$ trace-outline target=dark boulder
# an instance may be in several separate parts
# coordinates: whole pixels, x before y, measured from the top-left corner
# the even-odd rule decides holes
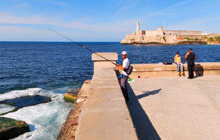
[[[26,132],[29,132],[30,130],[28,125],[23,121],[15,120],[10,118],[0,117],[0,140],[6,140],[14,138]]]
[[[12,99],[8,99],[6,100],[0,101],[1,104],[8,104],[14,106],[18,108],[22,108],[23,107],[35,105],[37,104],[50,102],[51,100],[50,98],[45,96],[36,95],[34,96],[24,96]]]
[[[51,101],[51,99],[49,97],[45,96],[36,95],[34,96],[24,96],[12,99],[8,99],[6,100],[0,101],[0,104],[4,104],[8,105],[16,107],[15,108],[14,110],[0,114],[1,115],[6,114],[10,112],[12,112],[24,107],[35,105],[42,103],[46,103]]]

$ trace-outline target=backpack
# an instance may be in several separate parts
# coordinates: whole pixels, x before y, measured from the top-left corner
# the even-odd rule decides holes
[[[167,65],[172,65],[172,62],[168,61],[170,62],[165,62],[162,64]]]
[[[133,66],[131,66],[130,63],[128,69],[126,69],[126,72],[129,76],[131,74],[133,70]]]

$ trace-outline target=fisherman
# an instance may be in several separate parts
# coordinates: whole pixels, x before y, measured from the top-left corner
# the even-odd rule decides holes
[[[188,79],[193,79],[194,77],[194,75],[193,70],[195,65],[194,60],[195,62],[196,57],[191,48],[190,48],[186,55],[185,56],[185,61],[187,61],[188,71],[189,75]]]
[[[183,69],[183,64],[181,62],[181,57],[179,53],[180,52],[177,52],[174,58],[174,61],[177,66],[177,71],[179,76],[181,76],[181,75],[184,76]],[[179,69],[181,69],[181,74],[180,74]]]
[[[128,75],[126,71],[127,71],[130,65],[129,59],[127,57],[127,53],[126,51],[122,51],[121,55],[122,55],[123,60],[122,65],[118,64],[117,63],[117,68],[121,69],[122,71],[122,73],[120,77],[121,78],[120,81],[121,88],[126,101],[127,102],[129,100],[127,86]]]

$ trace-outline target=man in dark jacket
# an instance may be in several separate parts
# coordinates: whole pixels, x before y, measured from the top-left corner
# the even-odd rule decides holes
[[[189,75],[188,79],[192,79],[194,76],[193,70],[195,65],[195,63],[194,62],[196,58],[194,53],[193,52],[191,48],[190,48],[186,55],[185,56],[185,61],[186,59],[188,66],[187,64],[188,68],[188,71]]]

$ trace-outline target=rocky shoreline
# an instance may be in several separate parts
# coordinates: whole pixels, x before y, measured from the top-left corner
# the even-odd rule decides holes
[[[202,31],[184,30],[166,30],[162,27],[158,27],[157,30],[141,30],[139,21],[137,21],[136,32],[130,33],[132,34],[127,34],[125,38],[123,40],[122,38],[121,44],[130,45],[192,45],[190,44],[196,45],[194,44],[203,45],[207,44],[210,45],[220,45],[220,34],[214,33],[203,33]]]
[[[57,138],[57,140],[74,140],[76,136],[76,133],[78,129],[78,124],[79,118],[81,111],[82,107],[87,100],[88,96],[88,90],[90,86],[91,80],[86,80],[84,83],[77,96],[77,98],[73,105],[74,107],[75,108],[71,110],[68,115],[65,122],[64,122],[59,134]]]
[[[12,99],[8,99],[1,101],[0,100],[0,105],[5,105],[10,106],[15,108],[6,112],[0,113],[0,115],[4,115],[9,113],[12,112],[16,111],[21,108],[29,106],[31,106],[43,103],[47,103],[51,101],[52,101],[49,97],[45,96],[36,95],[34,96],[24,96]]]
[[[147,42],[149,43],[142,42],[138,42],[126,43],[122,43],[122,42],[119,44],[124,45],[205,45],[209,44],[208,42],[204,41],[178,41],[180,42],[172,43],[168,43],[154,42]],[[210,44],[212,45],[220,45],[220,44]]]
[[[33,96],[23,96],[11,99],[8,99],[0,101],[0,105],[3,106],[7,106],[9,109],[0,112],[0,116],[3,115],[19,110],[19,109],[24,107],[31,106],[43,103],[47,103],[51,101],[52,101],[50,97],[44,96],[37,95]],[[20,135],[30,131],[30,129],[26,122],[20,120],[16,120],[11,118],[0,117],[0,140],[6,140],[14,138]]]
[[[22,121],[9,118],[1,117],[0,118],[0,139],[2,140],[6,140],[14,138],[26,132],[29,132],[30,130],[29,126],[25,123],[27,122]]]

